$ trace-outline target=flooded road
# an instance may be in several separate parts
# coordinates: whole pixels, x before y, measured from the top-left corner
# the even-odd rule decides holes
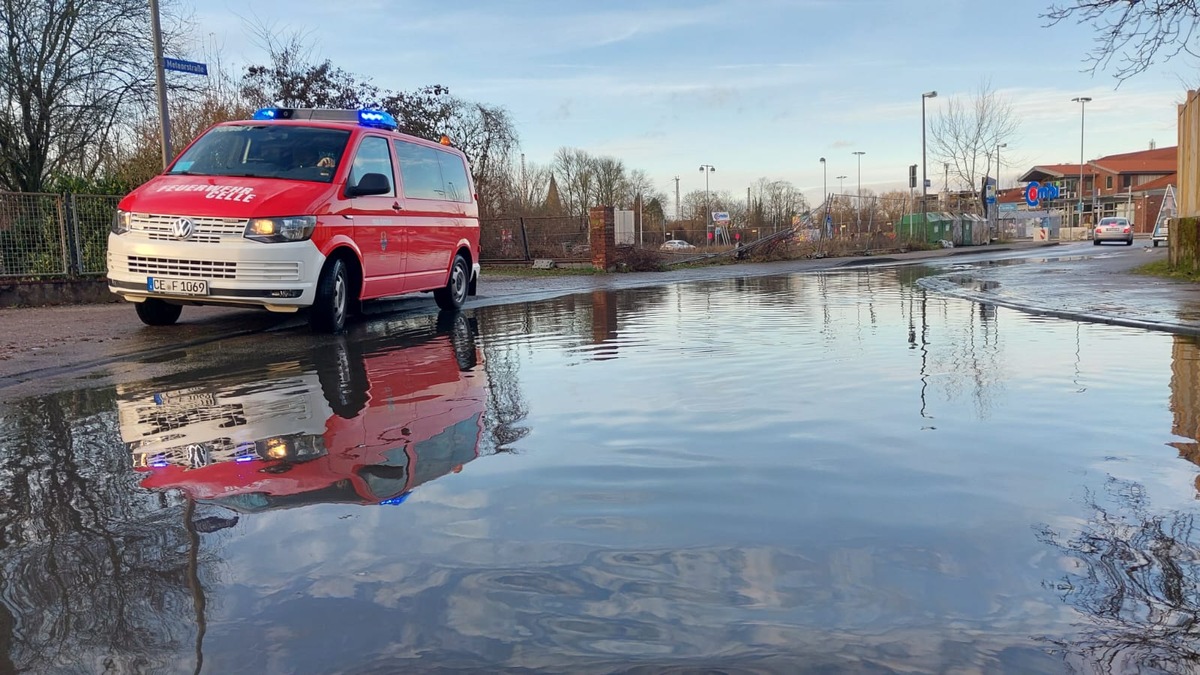
[[[599,672],[707,667],[733,672],[854,671],[1062,672],[1068,669],[1183,673],[1200,668],[1200,532],[1196,531],[1200,420],[1200,350],[1196,338],[1045,318],[938,294],[917,281],[945,268],[910,266],[713,281],[574,295],[544,301],[478,308],[459,317],[372,321],[337,339],[289,333],[238,338],[169,355],[182,374],[13,402],[0,413],[0,672],[374,672],[491,669]]]

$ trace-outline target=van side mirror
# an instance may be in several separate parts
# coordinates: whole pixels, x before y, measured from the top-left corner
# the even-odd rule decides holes
[[[357,185],[347,186],[345,193],[347,197],[383,195],[390,193],[392,189],[390,181],[384,174],[376,173],[367,173],[362,176]]]

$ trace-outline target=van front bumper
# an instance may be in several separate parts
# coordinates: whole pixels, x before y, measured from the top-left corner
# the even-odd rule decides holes
[[[311,241],[263,244],[248,241],[244,244],[149,241],[136,236],[109,234],[107,267],[110,291],[134,303],[154,298],[182,304],[248,305],[265,307],[277,311],[292,311],[313,305],[317,278],[326,259]],[[204,281],[207,285],[207,293],[199,295],[151,291],[150,278]]]

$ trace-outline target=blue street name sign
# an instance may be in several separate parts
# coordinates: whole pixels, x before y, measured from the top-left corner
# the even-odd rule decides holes
[[[171,58],[163,58],[163,66],[165,70],[170,70],[192,74],[208,76],[207,64],[204,63],[194,62]]]

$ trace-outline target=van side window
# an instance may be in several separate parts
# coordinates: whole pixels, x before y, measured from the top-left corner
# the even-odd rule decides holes
[[[404,194],[406,198],[443,200],[447,198],[440,164],[438,158],[438,151],[425,146],[398,140],[394,141],[404,186]]]
[[[468,202],[472,201],[467,173],[461,156],[442,151],[435,151],[438,156],[442,175],[445,182],[446,199],[461,202]]]
[[[349,179],[349,185],[357,185],[364,175],[370,173],[383,174],[388,180],[391,191],[383,196],[395,196],[395,180],[387,140],[381,137],[370,136],[364,139],[360,145],[351,168]]]

